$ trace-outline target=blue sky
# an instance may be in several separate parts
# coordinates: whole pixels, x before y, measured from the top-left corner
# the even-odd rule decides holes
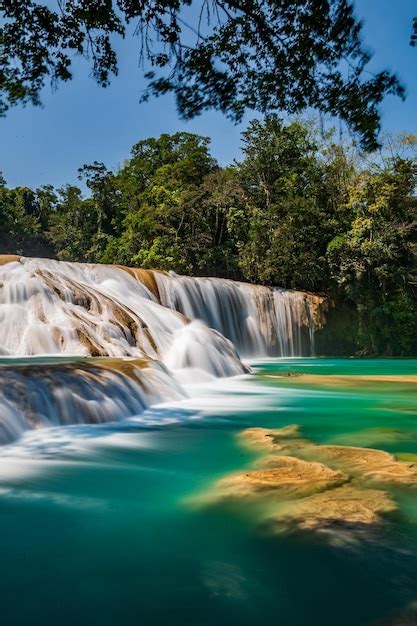
[[[47,183],[58,186],[68,182],[77,182],[77,168],[84,163],[103,161],[108,167],[115,168],[128,157],[131,146],[141,138],[184,130],[209,136],[212,140],[212,153],[224,165],[240,155],[240,132],[252,116],[248,115],[243,124],[236,126],[219,113],[208,112],[186,123],[180,120],[172,96],[151,100],[145,104],[138,104],[140,92],[144,84],[137,63],[137,41],[130,39],[124,43],[119,61],[120,73],[108,89],[99,88],[89,76],[85,63],[77,63],[74,81],[63,85],[54,94],[48,86],[43,93],[44,108],[25,107],[13,108],[4,119],[0,119],[0,169],[10,186],[26,185],[35,187]],[[382,107],[384,130],[413,132],[417,131],[417,49],[409,46],[412,19],[417,13],[416,0],[356,0],[357,14],[365,20],[364,34],[366,42],[374,53],[371,69],[389,68],[398,73],[406,85],[408,97],[405,102],[389,97]]]

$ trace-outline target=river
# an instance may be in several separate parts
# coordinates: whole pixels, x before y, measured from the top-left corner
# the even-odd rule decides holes
[[[276,624],[283,626],[367,626],[417,623],[417,503],[415,485],[384,485],[393,509],[359,533],[354,524],[336,525],[328,533],[313,530],[271,531],[251,498],[231,503],[206,498],[218,481],[238,471],[249,471],[259,454],[242,444],[241,433],[249,428],[275,429],[297,424],[303,439],[321,445],[360,446],[393,452],[398,459],[417,460],[417,396],[416,392],[417,360],[370,360],[309,358],[250,360],[251,374],[184,385],[188,398],[177,397],[119,421],[36,428],[0,448],[0,558],[3,623],[8,625],[85,624],[228,626]]]

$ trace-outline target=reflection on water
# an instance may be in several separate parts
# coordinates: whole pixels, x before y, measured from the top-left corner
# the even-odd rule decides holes
[[[353,544],[345,541],[330,542],[324,536],[303,532],[273,535],[264,530],[251,510],[222,506],[201,508],[189,505],[190,498],[205,491],[225,475],[251,466],[257,454],[239,444],[239,433],[250,427],[281,428],[289,424],[299,424],[303,437],[315,443],[378,447],[394,454],[417,454],[417,398],[413,383],[355,386],[325,385],[325,375],[416,375],[417,361],[364,361],[316,359],[256,363],[256,375],[186,387],[188,398],[142,410],[137,416],[111,423],[48,428],[25,433],[16,443],[2,447],[0,458],[0,539],[3,624],[68,625],[78,624],[123,625],[248,625],[271,623],[289,626],[369,626],[417,623],[417,500],[413,488],[392,487],[389,492],[398,509],[376,531]],[[294,376],[277,375],[310,373],[322,374],[324,385]]]

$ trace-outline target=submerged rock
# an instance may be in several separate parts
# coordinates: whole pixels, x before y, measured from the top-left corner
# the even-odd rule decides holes
[[[233,499],[264,497],[290,498],[303,496],[321,491],[339,485],[348,480],[348,475],[340,470],[334,470],[318,462],[301,460],[290,456],[275,456],[266,458],[262,463],[261,469],[254,469],[247,471],[235,473],[220,480],[215,487],[214,495],[216,499]]]
[[[381,523],[381,515],[394,511],[397,507],[387,492],[379,490],[370,489],[350,484],[345,484],[339,487],[294,502],[274,520],[276,529],[286,529],[323,530],[339,526],[348,526],[355,527],[373,524]]]
[[[382,427],[375,427],[342,434],[333,439],[334,444],[365,447],[376,447],[382,444],[391,444],[400,442],[415,441],[417,435],[417,431],[408,429],[404,430],[398,428]]]
[[[412,486],[417,485],[417,463],[397,459],[391,454],[385,451],[371,448],[337,445],[317,444],[298,436],[300,431],[298,426],[292,425],[279,429],[250,428],[242,432],[239,438],[248,446],[260,450],[267,450],[271,452],[290,454],[298,457],[310,459],[344,470],[351,476],[369,482],[385,484],[394,483],[400,485]]]
[[[250,428],[239,434],[240,444],[262,453],[253,466],[244,471],[236,472],[219,480],[200,501],[206,504],[221,503],[262,504],[255,508],[258,522],[271,532],[286,532],[304,530],[323,532],[346,530],[360,536],[382,522],[383,516],[396,510],[396,505],[391,495],[384,490],[375,488],[373,484],[388,485],[393,484],[407,487],[417,485],[417,463],[398,460],[389,452],[370,448],[336,445],[320,445],[301,437],[299,425],[289,425],[278,429]]]

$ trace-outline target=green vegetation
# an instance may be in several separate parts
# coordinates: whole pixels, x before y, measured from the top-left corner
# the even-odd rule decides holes
[[[243,135],[243,156],[241,162],[221,168],[209,153],[209,139],[185,132],[139,141],[132,149],[131,156],[117,172],[109,171],[101,162],[83,166],[78,172],[90,191],[86,198],[77,186],[8,189],[4,180],[0,181],[0,244],[2,252],[36,256],[49,255],[64,260],[129,264],[198,275],[213,275],[327,293],[335,304],[327,325],[318,340],[322,353],[417,355],[417,318],[415,305],[416,269],[416,136],[388,137],[384,149],[364,159],[352,145],[337,145],[331,133],[323,136],[312,122],[295,121],[286,123],[274,116],[253,121]]]

